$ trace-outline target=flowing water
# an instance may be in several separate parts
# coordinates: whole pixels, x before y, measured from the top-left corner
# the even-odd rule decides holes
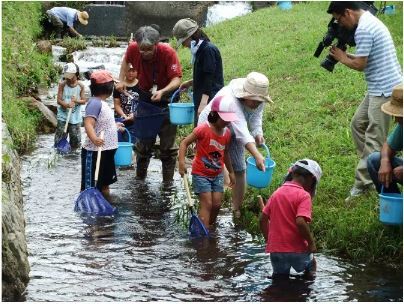
[[[219,1],[218,3],[208,7],[207,15],[206,20],[206,27],[223,21],[229,19],[239,16],[242,16],[252,12],[252,7],[250,2],[242,1]]]
[[[146,182],[135,181],[135,169],[118,170],[118,182],[111,187],[112,201],[119,211],[113,218],[98,219],[81,217],[72,210],[80,188],[80,156],[78,152],[57,159],[53,167],[47,168],[54,135],[40,135],[35,152],[24,157],[22,175],[26,222],[26,230],[31,270],[30,279],[25,295],[26,301],[402,301],[402,274],[378,265],[354,265],[339,258],[316,254],[318,265],[318,276],[313,282],[297,278],[282,282],[273,282],[269,277],[272,271],[268,255],[264,255],[264,245],[254,241],[248,233],[234,226],[230,210],[222,210],[212,238],[198,241],[189,241],[186,227],[176,220],[177,209],[185,200],[182,183],[179,175],[175,175],[174,189],[163,189],[161,183],[161,162],[153,158]]]
[[[318,274],[315,280],[310,281],[295,277],[287,281],[273,282],[269,277],[272,271],[269,258],[264,252],[264,244],[254,241],[248,233],[234,226],[230,210],[222,210],[211,238],[194,241],[189,240],[186,227],[176,219],[179,208],[186,200],[180,176],[176,173],[173,189],[163,189],[161,182],[161,162],[152,158],[146,182],[135,181],[135,169],[118,170],[118,182],[111,186],[112,201],[119,211],[115,217],[99,219],[81,217],[72,210],[80,188],[81,168],[79,151],[57,159],[52,156],[53,134],[39,136],[37,147],[32,154],[23,157],[22,177],[27,240],[31,270],[29,283],[24,296],[26,301],[402,301],[402,273],[381,266],[360,264],[355,265],[336,257],[317,254]],[[92,48],[75,54],[76,61],[82,69],[102,64],[117,75],[124,48],[110,49]],[[55,88],[49,92],[50,98],[54,98]]]

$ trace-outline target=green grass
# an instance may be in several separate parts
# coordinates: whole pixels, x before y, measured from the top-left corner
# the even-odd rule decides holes
[[[266,108],[263,126],[266,140],[270,147],[272,157],[277,164],[272,185],[262,193],[267,197],[279,186],[291,163],[302,158],[311,158],[319,161],[324,173],[314,203],[312,228],[320,249],[349,257],[358,260],[384,260],[402,264],[402,229],[394,227],[385,227],[378,220],[378,199],[375,193],[357,199],[347,206],[344,200],[354,180],[354,170],[358,160],[351,137],[350,121],[366,90],[366,84],[363,73],[354,71],[340,64],[336,65],[332,74],[319,66],[329,51],[325,49],[319,59],[312,55],[326,31],[330,16],[326,12],[328,2],[309,2],[295,5],[291,11],[282,11],[274,7],[262,9],[246,16],[236,18],[206,29],[207,34],[220,49],[224,64],[225,84],[234,78],[243,77],[252,71],[258,71],[267,75],[270,82],[270,94],[275,102]],[[402,3],[395,2],[397,13],[391,16],[383,15],[379,16],[389,29],[392,35],[400,62],[402,62]],[[244,206],[244,217],[240,223],[252,234],[258,235],[257,214],[258,210],[254,196],[259,193],[249,189]],[[184,68],[184,80],[191,76],[190,51],[182,49],[179,54]]]
[[[35,40],[40,34],[42,29],[40,25],[41,15],[41,2],[2,2],[2,105],[2,116],[7,125],[13,140],[13,144],[19,153],[23,153],[31,149],[35,142],[37,128],[40,122],[40,116],[37,111],[30,110],[27,103],[20,99],[21,96],[27,95],[36,90],[39,85],[46,86],[55,80],[57,72],[53,65],[51,56],[39,53],[35,46]]]

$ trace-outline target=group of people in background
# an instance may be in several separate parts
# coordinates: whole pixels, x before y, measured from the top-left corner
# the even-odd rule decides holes
[[[194,191],[199,197],[201,205],[199,216],[207,228],[211,228],[214,224],[222,203],[226,169],[229,177],[229,185],[232,189],[232,208],[235,219],[240,217],[246,186],[246,176],[245,149],[255,158],[257,168],[265,171],[265,160],[257,147],[265,143],[263,124],[264,107],[272,102],[269,92],[269,80],[264,74],[253,71],[244,77],[231,80],[228,84],[224,84],[222,58],[220,52],[194,20],[186,18],[178,21],[173,28],[173,34],[177,41],[177,47],[183,46],[190,49],[193,67],[192,79],[182,81],[182,69],[176,50],[166,43],[159,42],[160,32],[153,26],[143,26],[138,29],[122,60],[118,84],[109,72],[102,70],[91,73],[91,97],[87,102],[84,118],[84,127],[87,135],[82,148],[82,190],[89,186],[97,186],[107,196],[110,185],[117,180],[114,162],[114,154],[118,146],[117,131],[126,125],[132,135],[136,157],[136,179],[145,180],[156,138],[149,140],[135,138],[132,123],[136,118],[133,114],[134,103],[140,100],[166,109],[174,92],[179,88],[184,90],[192,87],[195,113],[193,131],[181,141],[179,152],[176,144],[177,126],[170,123],[169,116],[165,118],[158,133],[163,183],[172,183],[177,157],[181,177],[187,172],[185,161],[187,147],[196,142],[196,151],[191,170]],[[348,67],[365,73],[368,90],[353,118],[351,125],[353,138],[360,157],[349,198],[362,194],[375,184],[378,192],[384,187],[384,192],[400,192],[397,183],[402,184],[402,160],[394,155],[402,149],[402,73],[391,36],[385,25],[377,18],[353,2],[332,1],[327,11],[340,25],[349,29],[357,27],[355,32],[356,52],[353,56],[334,46],[330,50],[331,56]],[[313,159],[301,159],[290,168],[283,184],[271,196],[266,204],[259,198],[262,213],[260,225],[267,243],[266,252],[270,253],[275,275],[288,275],[291,267],[300,272],[313,273],[316,268],[316,262],[312,254],[317,249],[309,226],[312,216],[312,201],[322,174],[321,166]],[[54,142],[61,136],[60,131],[66,120],[66,111],[70,108],[86,103],[83,94],[83,86],[78,80],[78,66],[69,62],[64,69],[64,80],[60,83],[58,93],[58,129]],[[69,135],[75,148],[80,147],[80,130],[81,118],[76,114],[69,124]],[[102,146],[101,170],[98,184],[94,185],[94,170],[97,148]],[[390,120],[389,115],[395,116],[398,124],[386,141]],[[113,93],[115,115],[105,101]],[[77,11],[74,18],[82,22],[86,15]],[[99,136],[101,130],[105,131],[104,139]],[[51,19],[55,11],[50,10],[48,14]]]

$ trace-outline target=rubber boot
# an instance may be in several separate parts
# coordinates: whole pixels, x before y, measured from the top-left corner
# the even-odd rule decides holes
[[[136,172],[136,179],[139,180],[143,180],[145,179],[147,175],[147,171],[150,160],[150,159],[145,158],[137,157]]]
[[[163,183],[172,183],[174,174],[176,160],[175,159],[166,160],[162,161],[162,169],[163,179]]]

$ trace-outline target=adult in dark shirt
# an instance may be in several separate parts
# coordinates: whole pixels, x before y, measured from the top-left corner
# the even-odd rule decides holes
[[[222,59],[219,49],[212,43],[210,41],[208,37],[201,29],[195,21],[189,18],[178,20],[173,29],[173,34],[177,40],[177,48],[181,45],[190,48],[192,56],[193,70],[193,79],[183,82],[180,87],[185,89],[193,85],[193,100],[195,107],[195,115],[194,124],[196,125],[198,120],[198,116],[209,102],[224,85]]]
[[[120,80],[124,81],[125,75],[129,67],[129,63],[138,72],[139,88],[151,96],[147,100],[142,100],[167,109],[170,97],[173,93],[181,85],[182,70],[175,50],[166,43],[159,42],[160,35],[158,31],[152,27],[148,26],[143,26],[137,30],[134,37],[135,41],[130,43],[127,49],[121,65],[120,76]],[[178,148],[175,143],[176,132],[177,130],[176,126],[171,124],[168,114],[158,132],[160,140],[160,158],[162,162],[162,166],[163,182],[172,182],[175,167]],[[152,140],[138,139],[135,147],[137,156],[137,163],[136,178],[142,180],[146,178],[148,166],[152,155],[152,150],[156,137]]]

